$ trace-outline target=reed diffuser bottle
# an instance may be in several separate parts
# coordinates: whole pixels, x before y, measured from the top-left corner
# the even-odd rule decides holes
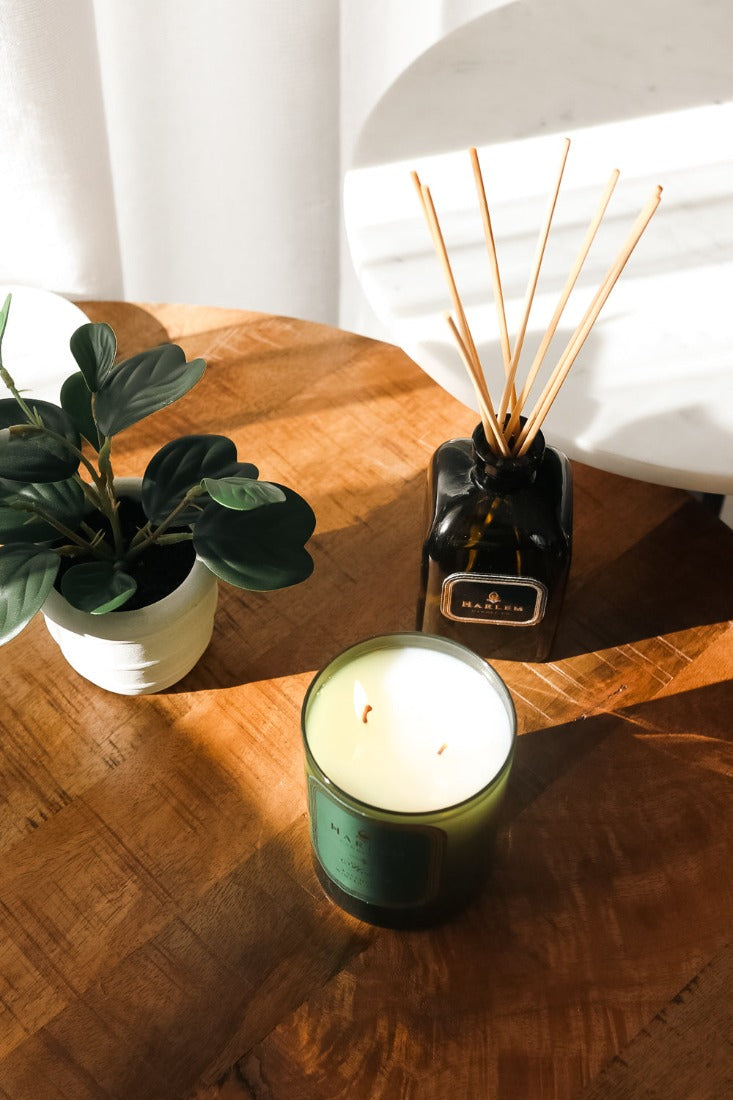
[[[505,378],[498,407],[494,405],[458,290],[430,189],[412,172],[412,178],[456,314],[445,316],[475,391],[481,420],[471,439],[456,439],[443,444],[434,454],[429,471],[429,514],[422,555],[421,586],[417,618],[418,629],[455,638],[484,657],[537,661],[547,658],[555,634],[570,565],[572,533],[572,485],[568,458],[546,445],[540,429],[603,306],[659,204],[663,189],[656,186],[552,371],[527,418],[521,415],[615,188],[620,173],[614,168],[579,248],[553,314],[519,393],[515,384],[530,312],[570,145],[565,138],[555,181],[539,236],[524,303],[520,327],[512,347],[510,343],[492,225],[477,149],[469,149],[493,282]]]
[[[455,439],[442,444],[434,454],[428,472],[428,523],[422,551],[421,581],[417,620],[418,629],[456,639],[486,658],[542,661],[548,656],[556,630],[571,561],[572,531],[572,478],[569,460],[560,452],[546,445],[539,431],[525,455],[499,455],[488,445],[483,427],[479,423],[471,439]]]

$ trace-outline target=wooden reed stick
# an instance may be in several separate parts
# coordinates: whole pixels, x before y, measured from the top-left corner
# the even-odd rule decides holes
[[[475,344],[468,323],[455,280],[430,190],[426,185],[421,185],[423,209],[426,216],[436,252],[441,263],[458,322],[460,332],[469,354],[475,366],[480,369],[480,362]]]
[[[546,354],[570,295],[576,283],[595,237],[619,177],[619,171],[614,169],[607,183],[597,208],[576,256],[574,263],[559,299],[550,323],[538,349],[523,386],[515,402],[511,417],[504,430],[505,437],[510,440],[518,426],[521,413]]]
[[[480,209],[485,239],[488,253],[496,307],[504,368],[506,377],[509,371],[511,359],[511,353],[500,273],[489,209],[478,155],[476,147],[471,147],[469,151]]]
[[[657,187],[639,215],[631,231],[584,316],[573,335],[540,396],[517,441],[514,452],[521,456],[528,450],[548,413],[572,365],[609,295],[660,202],[662,187]]]
[[[571,140],[566,138],[563,143],[563,148],[555,186],[550,199],[544,222],[541,228],[529,283],[526,294],[523,314],[519,332],[515,341],[510,367],[501,400],[498,414],[499,422],[503,424],[514,384],[517,369],[541,266],[567,158]]]
[[[430,228],[430,224],[422,188],[423,187],[418,174],[416,171],[412,171],[410,175],[414,185],[428,228]]]
[[[501,454],[508,456],[509,452],[507,444],[496,423],[494,408],[482,370],[478,368],[471,358],[453,318],[450,314],[446,314],[446,319],[450,328],[462,359],[474,386],[478,401],[482,424],[487,441],[494,444]]]
[[[458,291],[442,233],[430,192],[428,187],[422,184],[417,173],[413,171],[411,175],[418,194],[424,215],[436,254],[441,264],[445,278],[457,317],[463,339],[470,356],[478,363],[478,357]]]
[[[484,429],[500,448],[502,454],[508,455],[508,448],[503,438],[498,430],[492,430],[494,414],[493,407],[481,364],[460,297],[430,191],[428,187],[420,183],[417,173],[413,171],[412,178],[420,196],[424,214],[426,218],[436,252],[440,260],[458,321],[458,328],[451,318],[451,326],[455,336],[461,336],[458,342],[459,350],[472,380],[478,396]]]

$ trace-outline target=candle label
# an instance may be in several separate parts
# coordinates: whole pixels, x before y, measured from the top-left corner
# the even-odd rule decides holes
[[[322,866],[331,879],[349,895],[372,904],[396,908],[421,904],[429,901],[437,894],[445,844],[445,834],[439,828],[408,824],[392,825],[354,811],[340,800],[315,777],[311,775],[308,784],[309,806],[313,847]]]
[[[547,599],[547,587],[535,579],[486,574],[453,573],[444,579],[441,592],[441,612],[445,617],[457,621],[513,626],[531,626],[540,622],[544,615]]]

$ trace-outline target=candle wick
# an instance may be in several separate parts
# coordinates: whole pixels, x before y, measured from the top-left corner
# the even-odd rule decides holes
[[[362,717],[362,722],[367,725],[368,719],[368,714],[373,710],[372,705],[366,704],[363,710]]]
[[[439,749],[437,754],[440,755],[444,752],[447,747],[447,743],[443,743]]]

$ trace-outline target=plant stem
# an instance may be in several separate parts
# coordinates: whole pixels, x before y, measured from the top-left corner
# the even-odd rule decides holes
[[[88,503],[97,511],[101,511],[102,509],[100,494],[96,486],[83,480],[77,472],[74,476],[76,481],[80,486]]]
[[[103,440],[99,453],[99,463],[100,479],[97,483],[100,499],[100,507],[110,523],[114,542],[115,556],[118,561],[124,560],[126,556],[124,541],[119,516],[119,503],[114,490],[114,475],[111,462],[111,437],[107,436]]]
[[[164,534],[155,540],[158,545],[171,545],[185,541],[191,541],[193,538],[193,531],[189,530]]]
[[[50,429],[46,425],[33,422],[26,425],[18,425],[10,428],[11,433],[16,428],[15,434],[21,435],[28,435],[43,434],[64,446],[75,455],[88,471],[98,489],[103,488],[103,480],[96,469],[79,448],[64,436]]]
[[[78,547],[101,560],[110,560],[111,552],[107,546],[100,552],[98,540],[87,540],[51,514],[34,504],[22,502],[16,502],[6,505],[14,510],[28,513],[32,515],[53,527]]]
[[[15,399],[29,423],[38,426],[39,420],[40,419],[37,413],[29,407],[25,400],[21,395],[13,379],[3,364],[1,353],[2,339],[7,321],[8,311],[10,303],[8,295],[3,312],[3,318],[2,329],[0,332],[0,377]]]
[[[91,487],[76,474],[77,479],[81,484],[86,495],[109,521],[114,541],[114,552],[111,556],[118,560],[124,560],[125,548],[118,512],[119,503],[115,497],[113,483],[114,477],[110,459],[111,438],[106,437],[100,451],[100,468],[99,472],[80,449],[64,436],[50,429],[42,423],[31,421],[28,426],[18,426],[20,430],[18,434],[42,434],[64,446],[73,453],[91,476],[96,497],[93,499],[90,492]],[[87,547],[91,553],[100,558],[109,558],[110,554],[100,554],[94,544],[89,544],[51,518],[43,516],[45,520],[55,526],[57,530],[78,542],[79,545]],[[26,416],[32,417],[33,413],[21,399],[11,377],[2,368],[0,375],[12,391]]]
[[[181,511],[194,501],[195,497],[207,492],[199,483],[190,488],[174,508],[154,530],[150,530],[150,523],[138,531],[131,542],[127,557],[128,561],[137,557],[151,545],[158,541],[166,530],[174,521]],[[189,537],[187,532],[184,537]]]
[[[38,426],[37,418],[34,416],[32,411],[18,390],[12,378],[2,363],[0,358],[0,377],[15,399],[29,423],[35,426]]]
[[[0,355],[0,377],[12,394],[31,427],[43,432],[51,438],[67,447],[75,455],[88,471],[98,489],[101,487],[100,476],[97,470],[81,451],[65,437],[55,432],[44,424],[42,419],[35,409],[31,409],[19,391],[13,379],[3,364]]]

